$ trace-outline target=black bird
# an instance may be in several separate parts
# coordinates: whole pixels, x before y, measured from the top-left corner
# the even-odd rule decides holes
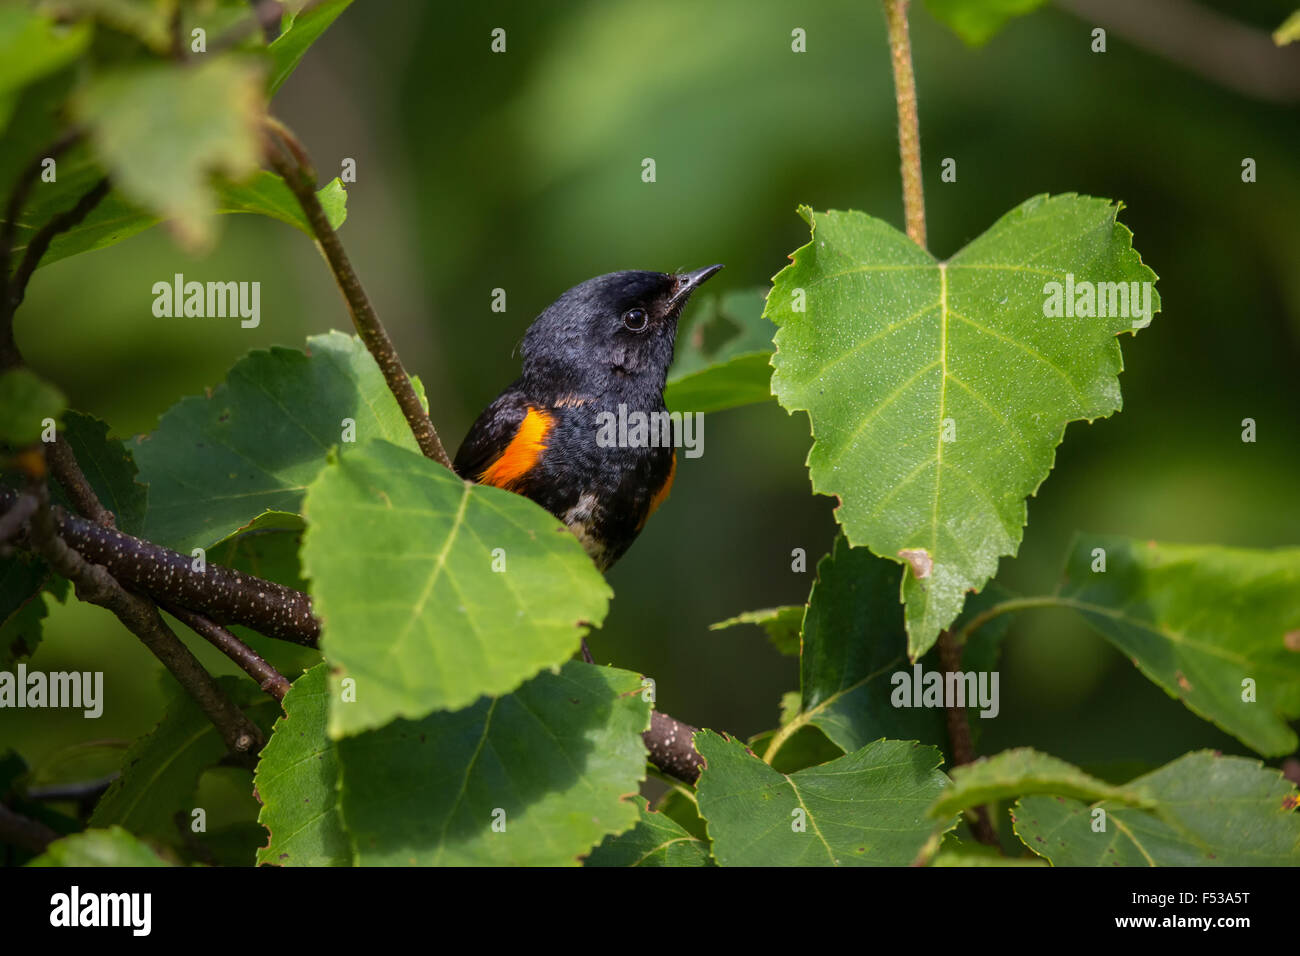
[[[534,321],[524,337],[522,374],[480,414],[455,456],[454,467],[461,478],[505,488],[531,498],[563,521],[582,543],[598,567],[606,570],[627,550],[653,512],[669,493],[675,474],[676,452],[671,446],[612,441],[610,423],[637,414],[666,413],[663,390],[673,356],[678,317],[693,291],[723,267],[717,264],[682,275],[629,270],[598,276],[569,289]]]

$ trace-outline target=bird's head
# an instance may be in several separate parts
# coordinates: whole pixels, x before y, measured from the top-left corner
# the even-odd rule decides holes
[[[533,322],[526,334],[523,346],[525,374],[563,382],[564,386],[599,391],[628,380],[662,389],[673,354],[678,318],[694,290],[723,267],[719,264],[679,274],[640,271],[615,272],[592,278],[566,291]]]

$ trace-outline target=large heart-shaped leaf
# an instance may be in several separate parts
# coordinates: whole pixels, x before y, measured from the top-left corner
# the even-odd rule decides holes
[[[378,440],[344,453],[310,485],[305,506],[308,525],[302,548],[303,571],[310,580],[315,612],[322,623],[322,650],[332,666],[331,689],[352,689],[354,700],[336,693],[330,724],[332,735],[352,734],[386,724],[395,717],[420,718],[431,711],[465,708],[482,696],[508,693],[543,668],[558,664],[577,651],[583,633],[604,618],[611,591],[578,542],[562,523],[526,498],[497,488],[469,483],[419,454]]]
[[[1130,231],[1115,221],[1119,207],[1105,200],[1068,195],[1029,199],[944,263],[880,220],[855,212],[803,213],[813,226],[813,239],[775,279],[765,313],[778,324],[772,388],[787,411],[808,410],[815,440],[808,461],[814,490],[841,498],[836,515],[850,542],[910,565],[903,583],[910,656],[917,658],[958,615],[968,590],[980,588],[996,570],[999,557],[1016,553],[1026,519],[1026,499],[1049,473],[1067,422],[1106,416],[1121,406],[1117,376],[1123,366],[1116,335],[1147,323],[1160,302],[1149,284],[1156,278],[1132,248]]]

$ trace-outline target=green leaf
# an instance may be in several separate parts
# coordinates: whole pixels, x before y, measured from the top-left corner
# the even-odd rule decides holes
[[[345,679],[355,684],[355,702],[336,704],[330,713],[330,733],[336,737],[382,726],[395,717],[418,719],[431,711],[467,707],[483,695],[507,694],[539,671],[574,654],[588,628],[603,621],[611,591],[576,539],[557,519],[526,498],[497,488],[471,484],[416,452],[377,441],[343,454],[309,486],[305,510],[309,522],[301,553],[305,573],[311,580],[314,612],[322,623],[321,648],[331,665],[331,690],[340,693]]]
[[[787,775],[779,773],[754,756],[739,742],[707,730],[695,734],[695,746],[707,762],[697,786],[700,811],[707,821],[714,859],[722,866],[843,865],[908,865],[914,861],[933,831],[925,813],[948,781],[937,768],[941,757],[936,749],[902,741],[880,740],[829,763]]]
[[[59,390],[25,367],[19,367],[0,374],[0,443],[19,447],[34,444],[41,440],[47,418],[58,421],[66,406],[66,400]]]
[[[772,395],[770,386],[773,325],[763,315],[764,289],[750,289],[707,297],[692,311],[679,333],[675,360],[669,371],[665,394],[666,405],[671,410],[685,412],[712,412],[768,400]]]
[[[300,515],[286,512],[267,511],[208,549],[208,561],[248,573],[254,576],[272,580],[298,590],[307,590],[307,584],[301,573],[299,550],[305,523]]]
[[[267,83],[268,92],[273,95],[290,76],[309,48],[350,4],[353,0],[326,0],[294,16],[289,26],[268,48],[272,59],[272,67]]]
[[[138,535],[143,525],[147,506],[148,488],[135,480],[138,471],[131,454],[120,439],[109,437],[109,426],[99,419],[71,409],[65,416],[63,434],[70,446],[82,471],[102,504],[115,515],[117,528],[127,534]]]
[[[707,843],[694,837],[664,813],[650,811],[646,800],[638,795],[636,799],[640,820],[634,828],[622,834],[607,836],[585,861],[586,867],[689,867],[712,866]]]
[[[12,103],[18,92],[29,83],[58,70],[75,60],[87,48],[93,30],[89,23],[76,23],[64,26],[21,5],[8,4],[0,7],[0,102]],[[0,110],[0,132],[9,116],[9,109]]]
[[[208,59],[194,67],[152,66],[98,75],[72,102],[76,118],[89,126],[97,154],[125,196],[161,218],[171,220],[180,241],[193,248],[205,247],[213,238],[210,219],[217,205],[208,174],[221,173],[236,181],[253,175],[258,170],[263,102],[261,71],[254,62],[227,56]]]
[[[321,663],[297,679],[283,701],[285,715],[279,719],[257,765],[254,784],[263,806],[257,820],[271,833],[268,845],[258,850],[257,863],[308,866],[344,866],[352,864],[352,849],[338,808],[340,771],[338,752],[325,733],[328,716],[327,665]]]
[[[798,656],[800,652],[800,632],[805,610],[804,604],[763,609],[745,612],[720,622],[710,625],[710,630],[719,630],[742,624],[752,624],[760,626],[765,632],[769,640],[779,653],[789,656]]]
[[[1106,800],[1141,806],[1149,803],[1142,793],[1110,785],[1087,774],[1064,761],[1028,748],[1017,748],[952,769],[952,784],[929,810],[930,816],[937,819],[948,819],[966,809],[996,801],[1031,794],[1053,795],[1092,802]]]
[[[217,186],[217,213],[254,213],[277,219],[298,229],[310,238],[315,238],[310,225],[296,199],[283,180],[276,174],[266,171],[260,171],[244,183],[222,181]],[[317,191],[317,196],[332,228],[337,230],[346,219],[346,192],[339,177],[335,178]]]
[[[1047,0],[926,0],[926,6],[934,17],[942,22],[960,36],[964,42],[973,47],[982,46],[1012,18],[1030,13],[1044,4]]]
[[[44,853],[26,864],[33,867],[163,867],[172,865],[161,858],[150,846],[118,825],[102,829],[92,829],[66,836],[51,843]]]
[[[462,711],[433,713],[418,722],[399,720],[373,732],[338,742],[343,770],[343,815],[362,865],[573,865],[606,835],[623,832],[638,823],[637,805],[625,798],[636,793],[645,768],[645,750],[640,735],[648,726],[650,705],[642,700],[639,674],[569,661],[555,672],[545,671],[505,697],[482,700]]]
[[[1296,814],[1297,790],[1275,770],[1264,768],[1257,761],[1200,751],[1185,756],[1129,783],[1127,789],[1141,791],[1154,801],[1152,809],[1137,809],[1106,801],[1093,807],[1069,798],[1026,797],[1013,810],[1014,830],[1025,845],[1057,866],[1300,866],[1300,815]],[[1095,808],[1105,810],[1105,831],[1094,832]]]
[[[1300,40],[1300,9],[1296,9],[1274,32],[1273,38],[1276,45],[1280,47],[1291,43]]]
[[[56,236],[40,261],[39,268],[80,253],[107,247],[154,226],[162,221],[122,197],[119,191],[113,189],[80,223]],[[288,188],[278,176],[261,170],[243,184],[219,179],[215,182],[216,214],[250,213],[263,215],[290,224],[314,239],[310,227]],[[103,175],[100,167],[87,160],[61,160],[58,181],[38,189],[25,209],[15,235],[16,256],[20,258],[33,235],[55,215],[73,206]],[[332,226],[337,229],[346,219],[346,193],[337,177],[316,193]]]
[[[137,835],[176,843],[178,831],[177,814],[181,814],[181,825],[188,825],[194,795],[200,775],[223,757],[227,749],[219,733],[194,700],[177,688],[157,728],[134,742],[124,758],[122,772],[97,803],[89,822],[93,828],[119,824]],[[277,703],[244,678],[224,677],[217,682],[255,723],[267,727],[279,709]]]
[[[706,845],[708,841],[705,822],[699,814],[693,787],[689,788],[684,784],[677,782],[660,798],[654,810],[666,816],[692,836]]]
[[[16,660],[31,657],[42,637],[42,621],[48,614],[41,592],[50,573],[47,565],[37,559],[15,554],[6,558],[0,558],[0,669],[9,669]]]
[[[151,487],[144,537],[187,554],[194,547],[206,547],[240,529],[264,511],[298,512],[305,489],[325,465],[328,450],[343,441],[344,419],[354,420],[357,441],[378,437],[414,449],[418,447],[373,358],[357,338],[334,332],[309,338],[307,353],[283,348],[252,352],[238,362],[210,396],[185,398],[166,412],[152,436],[135,448],[141,476]],[[423,388],[415,381],[416,390],[423,400]]]
[[[845,750],[834,743],[816,726],[801,721],[797,729],[783,738],[778,751],[769,764],[781,773],[790,773],[810,767],[825,764],[844,755]],[[769,749],[780,730],[768,730],[755,735],[747,741],[747,746],[756,756],[765,760]],[[780,724],[782,728],[799,714],[799,692],[795,691],[782,695]]]
[[[815,440],[807,461],[815,491],[841,498],[836,515],[850,543],[910,565],[903,583],[910,657],[917,660],[959,613],[968,590],[980,588],[996,570],[999,557],[1016,553],[1026,519],[1026,499],[1048,475],[1067,422],[1104,417],[1119,408],[1120,332],[1132,332],[1136,320],[1126,317],[1047,317],[1049,282],[1129,283],[1156,279],[1132,248],[1130,231],[1115,221],[1119,207],[1105,200],[1066,195],[1029,199],[949,260],[941,263],[883,221],[856,212],[803,213],[814,227],[814,238],[774,280],[766,313],[778,323],[772,387],[785,409],[808,411]]]
[[[1279,756],[1295,751],[1298,739],[1288,722],[1300,718],[1300,549],[1257,550],[1160,544],[1115,537],[1080,536],[1072,546],[1061,596],[1064,603],[1079,610],[1091,625],[1133,660],[1142,673],[1192,710],[1264,755]],[[1093,572],[1097,548],[1104,549],[1105,573]]]
[[[803,625],[801,672],[802,707],[801,720],[816,725],[847,754],[882,737],[942,744],[946,742],[945,712],[939,707],[897,707],[892,703],[894,675],[902,671],[913,678],[907,658],[902,608],[898,599],[896,566],[862,548],[850,548],[843,536],[837,536],[833,552],[820,560]]]

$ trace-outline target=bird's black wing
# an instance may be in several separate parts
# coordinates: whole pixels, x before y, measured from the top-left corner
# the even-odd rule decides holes
[[[511,386],[486,408],[472,426],[456,454],[453,465],[457,474],[464,479],[474,481],[504,452],[516,435],[527,413],[529,404],[515,386]]]

